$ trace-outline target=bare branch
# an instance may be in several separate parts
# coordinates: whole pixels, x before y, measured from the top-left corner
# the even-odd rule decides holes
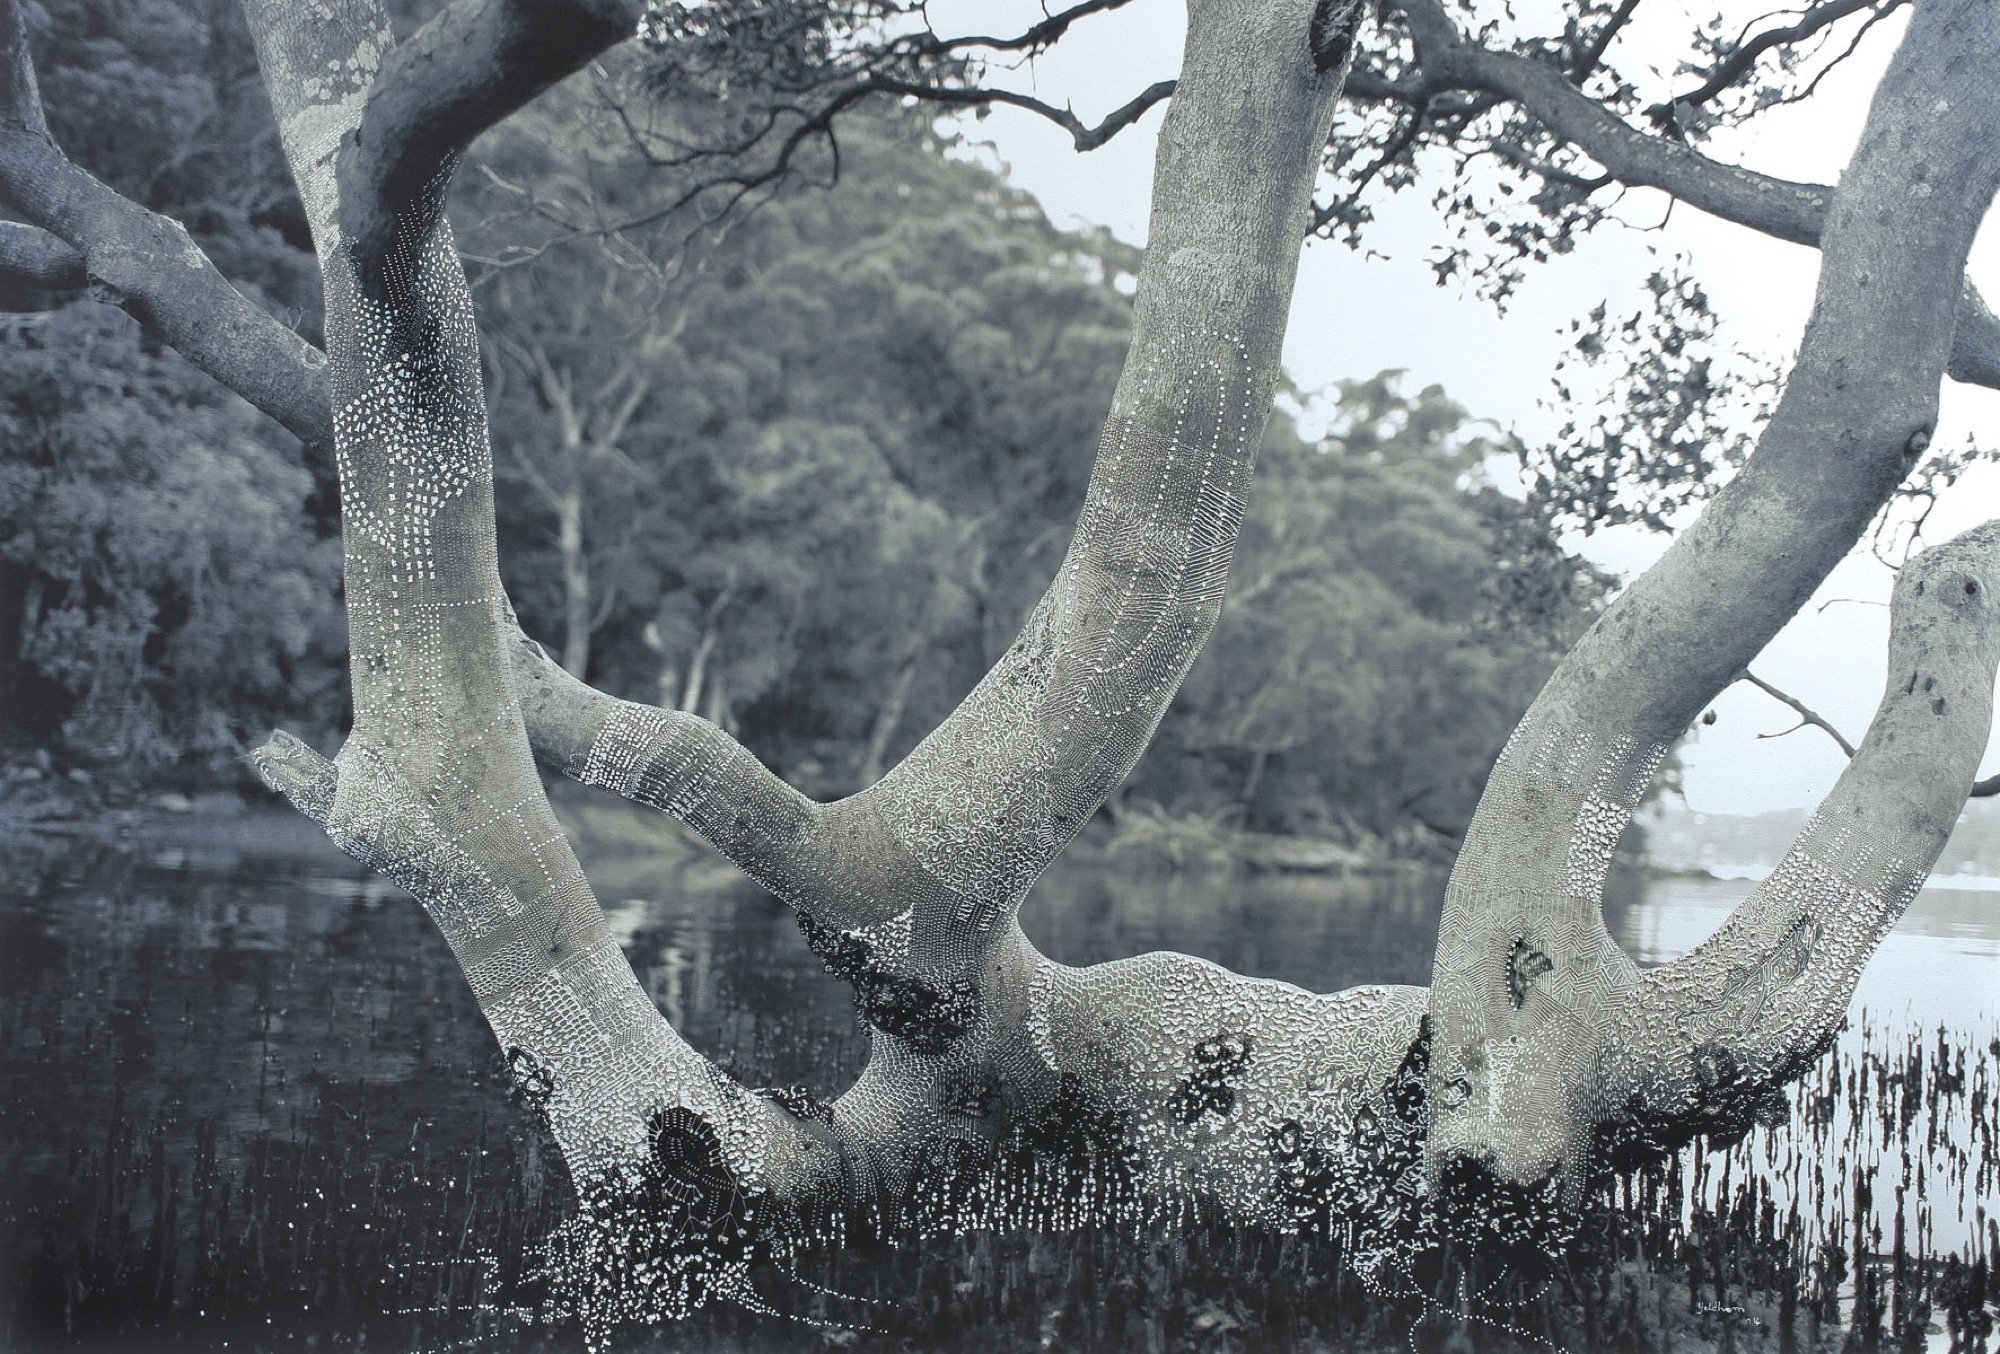
[[[359,126],[343,154],[342,180],[353,187],[343,198],[341,229],[366,273],[392,242],[396,211],[413,200],[442,167],[480,133],[618,41],[635,34],[642,6],[629,0],[457,0],[384,58]]]
[[[1014,37],[1000,38],[982,35],[967,35],[935,41],[935,51],[954,51],[976,47],[998,51],[1018,51],[1033,52],[1045,49],[1064,36],[1072,25],[1081,18],[1121,8],[1131,0],[1084,0],[1071,8],[1057,12]]]
[[[1810,10],[1796,23],[1766,30],[1745,41],[1712,69],[1707,79],[1697,88],[1647,110],[1648,119],[1663,127],[1671,124],[1676,106],[1700,106],[1733,85],[1752,69],[1761,56],[1772,49],[1799,41],[1858,11],[1875,9],[1879,15],[1899,7],[1908,0],[1830,0]]]
[[[1974,783],[1969,792],[1968,798],[1975,798],[1992,797],[2000,794],[2000,773],[1996,775]]]
[[[1008,90],[946,87],[877,78],[870,83],[881,91],[954,106],[979,106],[997,103],[1028,110],[1056,124],[1071,135],[1075,149],[1080,152],[1093,151],[1136,122],[1154,106],[1172,96],[1177,82],[1170,79],[1157,82],[1111,113],[1094,127],[1085,125],[1070,108],[1058,108],[1032,96]]]
[[[0,181],[0,202],[75,252],[95,296],[120,307],[196,366],[277,420],[306,444],[312,459],[323,462],[331,438],[323,355],[230,285],[181,224],[144,209],[68,160],[47,133],[18,0],[0,0]],[[22,248],[38,248],[45,265],[69,277],[47,243],[31,242],[17,230],[9,232]]]
[[[1740,673],[1740,678],[1789,707],[1800,716],[1801,723],[1788,733],[1804,727],[1816,727],[1826,732],[1849,759],[1855,755],[1855,748],[1836,727],[1796,698],[1759,678],[1746,668]],[[1774,737],[1783,735],[1760,735],[1760,737]]]

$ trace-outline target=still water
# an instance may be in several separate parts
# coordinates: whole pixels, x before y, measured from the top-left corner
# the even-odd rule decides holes
[[[522,1259],[568,1206],[561,1165],[510,1092],[494,1047],[442,944],[410,899],[317,842],[266,855],[241,825],[133,855],[78,848],[15,853],[0,889],[0,1349],[580,1349],[576,1331],[533,1324]],[[1895,1251],[1986,1260],[1999,1250],[2000,891],[1962,887],[1927,890],[1875,956],[1836,1055],[1797,1089],[1795,1124],[1753,1133],[1727,1152],[1693,1153],[1627,1190],[1639,1250],[1680,1261],[1744,1227],[1800,1258],[1774,1278],[1746,1259],[1697,1260],[1644,1320],[1668,1348],[1752,1336],[1751,1292],[1818,1286],[1813,1329],[1902,1318],[1916,1347],[1947,1348],[1944,1315],[1904,1293],[1904,1266],[1886,1261],[1844,1259]],[[1128,1341],[1156,1348],[1407,1348],[1437,1343],[1422,1303],[1397,1309],[1283,1238],[970,1238],[912,1254],[831,1257],[815,1281],[875,1302],[874,1316],[829,1308],[805,1279],[772,1302],[784,1315],[717,1314],[637,1338],[633,1348],[1095,1348]],[[1316,990],[1427,979],[1442,880],[1421,871],[1360,879],[1156,874],[1105,861],[1064,868],[1036,889],[1022,922],[1047,954],[1076,964],[1169,947]],[[632,854],[586,862],[634,963],[677,1028],[742,1082],[839,1091],[866,1050],[847,995],[806,951],[786,908],[697,858],[669,868]],[[1642,964],[1662,963],[1701,940],[1751,884],[1676,877],[1630,883],[1606,910],[1614,934]]]

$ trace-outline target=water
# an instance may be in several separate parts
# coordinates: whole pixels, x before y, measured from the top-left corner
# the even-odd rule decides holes
[[[283,856],[247,852],[194,832],[188,845],[123,856],[80,850],[18,853],[0,886],[0,1273],[8,1280],[0,1349],[579,1349],[574,1329],[534,1324],[521,1260],[568,1206],[562,1165],[511,1094],[495,1048],[444,948],[412,901],[317,843]],[[1921,1306],[1915,1261],[1847,1263],[1854,1255],[1999,1254],[2000,891],[1962,888],[1928,891],[1876,955],[1834,1058],[1797,1087],[1793,1123],[1626,1182],[1615,1242],[1628,1307],[1665,1347],[1754,1339],[1757,1304],[1786,1290],[1830,1341],[1844,1324],[1893,1324]],[[774,1280],[776,1317],[724,1312],[633,1338],[633,1348],[1360,1348],[1424,1348],[1454,1339],[1450,1320],[1368,1294],[1335,1261],[1300,1242],[1220,1231],[1191,1238],[967,1238],[922,1249],[830,1256],[812,1278],[884,1306],[829,1303],[804,1282]],[[1359,880],[1159,875],[1083,865],[1046,880],[1024,910],[1024,925],[1048,954],[1076,964],[1169,947],[1314,989],[1427,980],[1441,881],[1422,872]],[[627,857],[587,861],[628,953],[679,1030],[743,1082],[839,1091],[866,1053],[846,991],[819,971],[785,909],[709,864]],[[1699,941],[1751,885],[1677,877],[1634,886],[1606,909],[1613,931],[1641,963],[1660,963]],[[879,1326],[891,1335],[803,1323],[797,1318]],[[1948,1347],[1941,1314],[1920,1344]]]

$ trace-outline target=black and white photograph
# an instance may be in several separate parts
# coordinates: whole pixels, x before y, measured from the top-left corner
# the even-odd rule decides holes
[[[2000,0],[0,0],[0,1354],[824,1354],[1996,1354],[2000,1349],[2000,326]]]

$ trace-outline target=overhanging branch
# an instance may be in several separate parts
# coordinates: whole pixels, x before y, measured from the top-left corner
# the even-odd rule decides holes
[[[87,284],[98,298],[119,306],[202,370],[275,418],[308,446],[309,458],[323,463],[331,440],[323,355],[234,288],[179,223],[144,209],[70,161],[50,137],[42,111],[18,0],[0,0],[0,200],[30,224],[10,228],[6,263],[68,286]],[[69,248],[65,258],[55,242]]]
[[[1434,93],[1455,89],[1491,94],[1514,102],[1552,133],[1602,165],[1610,178],[1628,186],[1655,188],[1712,215],[1785,241],[1818,246],[1832,190],[1822,185],[1793,182],[1715,161],[1672,139],[1640,132],[1576,86],[1554,65],[1525,56],[1499,52],[1468,43],[1438,0],[1398,0],[1416,35],[1423,63],[1418,83],[1350,81],[1351,91],[1370,90],[1376,97],[1408,100],[1420,90]],[[2000,322],[1967,282],[1958,310],[1958,331],[1946,372],[1955,380],[2000,389]]]
[[[457,0],[384,58],[357,129],[342,156],[342,231],[364,274],[393,240],[396,210],[413,200],[445,163],[485,130],[623,38],[635,34],[642,7],[628,0]]]
[[[1883,13],[1898,7],[1908,0],[1832,0],[1811,10],[1795,23],[1767,29],[1745,41],[1712,69],[1707,79],[1695,89],[1647,110],[1647,117],[1661,127],[1671,125],[1676,107],[1697,106],[1707,102],[1742,79],[1766,52],[1801,40],[1856,12],[1880,8]]]

